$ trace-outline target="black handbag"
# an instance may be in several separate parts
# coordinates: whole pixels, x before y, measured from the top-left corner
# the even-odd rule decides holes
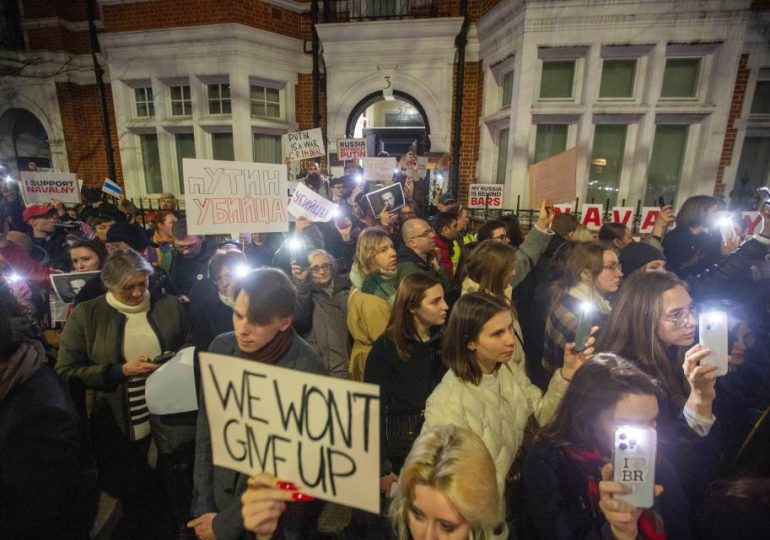
[[[420,434],[424,421],[424,415],[422,411],[417,413],[410,412],[398,413],[386,413],[385,420],[385,445],[387,453],[387,457],[392,460],[405,458],[408,454],[415,440]]]

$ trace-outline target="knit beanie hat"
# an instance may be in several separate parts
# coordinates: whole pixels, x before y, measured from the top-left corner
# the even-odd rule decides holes
[[[628,276],[633,272],[650,262],[658,260],[667,260],[663,252],[649,244],[640,242],[632,242],[620,251],[620,260],[624,276]]]

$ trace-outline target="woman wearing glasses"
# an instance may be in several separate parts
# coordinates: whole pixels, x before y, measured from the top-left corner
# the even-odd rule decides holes
[[[591,319],[592,325],[600,326],[600,334],[610,312],[609,297],[618,291],[623,274],[617,254],[612,247],[596,243],[587,243],[574,246],[566,262],[562,277],[556,283],[551,291],[551,309],[546,322],[543,358],[543,366],[551,372],[561,367],[565,345],[574,341],[579,318],[583,315],[583,311],[590,305],[588,315]]]
[[[351,346],[346,323],[348,294],[350,289],[350,281],[347,277],[338,275],[336,262],[330,253],[320,249],[308,252],[307,259],[309,266],[304,269],[293,261],[292,268],[292,276],[297,288],[297,300],[294,315],[294,327],[320,354],[331,376],[348,378],[348,364]]]

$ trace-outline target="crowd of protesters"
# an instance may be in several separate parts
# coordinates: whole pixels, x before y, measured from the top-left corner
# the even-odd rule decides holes
[[[337,205],[340,214],[326,223],[297,218],[288,233],[255,233],[235,238],[191,234],[174,195],[164,195],[160,209],[139,224],[133,205],[85,190],[83,206],[67,208],[58,201],[24,206],[13,183],[2,184],[0,251],[0,539],[94,538],[110,500],[121,509],[109,532],[113,538],[231,540],[244,538],[551,539],[661,539],[764,538],[770,515],[770,205],[758,200],[760,223],[750,236],[739,218],[716,224],[725,202],[709,196],[690,197],[676,211],[663,207],[651,234],[638,237],[623,223],[606,223],[596,235],[580,227],[577,217],[543,203],[527,231],[513,214],[487,220],[473,215],[439,184],[419,177],[416,156],[410,152],[398,161],[406,204],[374,215],[357,168],[329,181],[314,163],[300,181]],[[313,499],[292,483],[263,473],[250,477],[214,465],[207,412],[199,392],[198,351],[208,351],[295,370],[376,384],[380,389],[380,514],[372,514]],[[656,429],[655,502],[651,508],[634,507],[623,497],[632,489],[612,475],[615,427],[628,424]],[[726,374],[718,377],[712,351],[700,343],[698,314],[716,310],[727,315],[729,364]],[[68,302],[53,283],[83,273]],[[172,357],[170,369],[158,371],[158,359]]]

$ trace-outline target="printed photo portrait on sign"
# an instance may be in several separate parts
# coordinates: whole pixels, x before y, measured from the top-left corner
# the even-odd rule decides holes
[[[386,207],[389,213],[395,211],[405,205],[405,199],[402,186],[399,182],[365,195],[375,216],[378,216]]]
[[[91,272],[81,272],[58,274],[51,274],[49,277],[56,294],[63,303],[70,303],[74,302],[76,296],[87,283],[101,274],[98,270]]]

